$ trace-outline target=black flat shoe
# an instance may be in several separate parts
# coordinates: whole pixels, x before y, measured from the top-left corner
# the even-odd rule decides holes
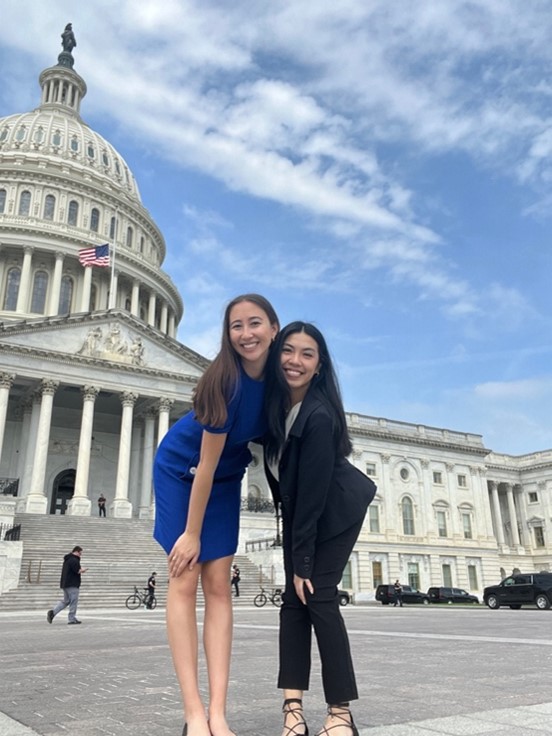
[[[309,732],[303,713],[302,700],[297,698],[292,698],[284,700],[282,711],[284,714],[284,722],[285,736],[308,736]],[[291,726],[287,725],[288,721],[288,716],[292,716],[296,720]],[[297,704],[297,707],[292,707],[293,704]]]
[[[188,726],[187,728],[187,723],[185,723],[183,729],[182,736],[187,736]]]

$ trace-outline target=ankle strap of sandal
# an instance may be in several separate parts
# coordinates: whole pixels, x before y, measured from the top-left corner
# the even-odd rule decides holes
[[[302,709],[302,699],[296,698],[290,698],[284,700],[282,709],[284,712],[288,712]],[[294,708],[288,707],[294,703],[299,704],[300,708]]]

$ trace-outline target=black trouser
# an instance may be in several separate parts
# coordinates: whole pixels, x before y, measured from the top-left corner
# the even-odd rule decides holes
[[[152,602],[154,597],[155,589],[156,588],[151,587],[148,587],[148,597],[146,601],[146,606],[147,608],[151,608]]]
[[[239,581],[238,579],[234,579],[231,581],[231,585],[235,588],[235,596],[238,597],[240,596],[239,587]]]
[[[105,505],[101,505],[103,506],[99,506],[99,515],[101,518],[102,514],[105,518],[106,516],[106,510]]]
[[[311,579],[314,589],[314,595],[306,592],[307,604],[303,606],[294,589],[290,542],[284,520],[284,560],[286,583],[280,615],[280,665],[278,688],[308,690],[311,665],[311,641],[313,628],[316,636],[322,667],[322,681],[326,702],[331,705],[358,699],[358,694],[347,632],[340,610],[337,587],[361,529],[362,521],[336,537],[316,545],[314,570]]]

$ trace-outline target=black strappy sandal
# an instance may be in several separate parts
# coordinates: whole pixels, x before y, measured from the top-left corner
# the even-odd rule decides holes
[[[317,736],[331,736],[330,733],[333,729],[346,726],[351,729],[352,736],[359,736],[359,732],[354,722],[353,717],[348,705],[338,705],[334,706],[328,706],[327,713],[331,718],[336,720],[336,723],[324,727],[318,732]]]
[[[302,700],[297,698],[292,698],[284,700],[282,711],[284,714],[284,720],[285,736],[308,736],[309,732],[303,713]],[[287,719],[288,715],[292,715],[296,722],[291,726],[287,726]],[[299,707],[293,708],[291,704],[298,704]],[[298,729],[302,729],[304,726],[304,730],[296,730]]]

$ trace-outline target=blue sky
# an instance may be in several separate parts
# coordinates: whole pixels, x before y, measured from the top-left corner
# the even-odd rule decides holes
[[[32,109],[39,105],[38,73],[56,62],[63,26],[72,21],[77,41],[75,68],[89,86],[81,110],[84,119],[119,150],[135,174],[144,203],[165,236],[168,254],[163,266],[179,287],[186,307],[178,339],[209,357],[216,352],[224,303],[243,291],[261,291],[275,304],[283,324],[296,318],[314,321],[326,335],[337,363],[347,410],[369,415],[481,434],[488,449],[520,455],[552,447],[551,293],[552,67],[552,17],[548,1],[489,0],[404,2],[335,0],[331,4],[305,0],[255,1],[91,0],[85,7],[66,0],[2,0],[0,116]]]

